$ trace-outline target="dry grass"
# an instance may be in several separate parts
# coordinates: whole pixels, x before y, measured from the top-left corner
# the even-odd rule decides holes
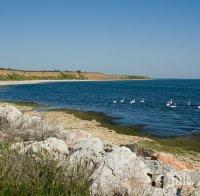
[[[61,165],[57,159],[53,158],[46,152],[41,152],[37,154],[32,155],[27,153],[25,154],[21,154],[14,150],[10,150],[7,145],[1,143],[0,150],[0,157],[1,155],[0,164],[0,195],[4,195],[8,196],[13,195],[69,195],[89,195],[89,185],[86,178],[85,170],[82,166],[78,166],[73,170],[67,163],[67,157],[65,164]]]

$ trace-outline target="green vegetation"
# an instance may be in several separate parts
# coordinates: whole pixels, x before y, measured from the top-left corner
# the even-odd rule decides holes
[[[12,73],[3,74],[1,75],[0,73],[0,81],[15,81],[32,80],[62,80],[67,79],[72,80],[76,80],[81,79],[79,80],[84,80],[85,78],[82,73],[79,73],[79,72],[76,74],[73,73],[59,72],[57,74],[53,75],[43,74],[45,75],[35,74],[27,74],[26,72],[18,73],[14,72]]]
[[[151,79],[147,76],[142,76],[128,75],[123,75],[122,74],[121,79],[131,80],[138,79]]]
[[[70,114],[74,114],[77,117],[83,120],[93,120],[93,119],[100,123],[100,126],[108,128],[108,129],[116,131],[118,133],[129,135],[134,135],[143,136],[146,135],[141,132],[141,130],[142,126],[138,125],[134,126],[125,126],[117,124],[112,121],[115,119],[109,116],[104,114],[104,113],[88,111],[89,112],[76,110],[66,109],[55,109],[52,111],[63,111]]]
[[[6,81],[10,79],[5,75],[0,75],[0,81]]]
[[[190,138],[154,138],[151,142],[143,141],[140,145],[145,148],[150,150],[157,151],[167,152],[177,154],[185,155],[189,153],[191,154],[192,152],[195,156],[196,153],[200,153],[200,142],[197,140]]]
[[[72,170],[67,163],[67,161],[65,165],[60,165],[58,161],[50,156],[47,152],[41,152],[37,154],[32,155],[29,153],[22,154],[14,150],[9,149],[8,146],[1,143],[0,146],[0,195],[5,196],[3,195],[10,196],[16,195],[29,196],[45,196],[64,195],[89,195],[89,185],[86,179],[85,168],[78,166]]]
[[[67,73],[62,72],[60,73],[61,75],[61,79],[70,79],[71,80],[76,79],[80,79],[84,80],[85,79],[83,75],[80,73],[76,74],[78,75]]]
[[[100,126],[105,127],[111,130],[113,130],[117,133],[121,134],[139,136],[144,137],[142,136],[147,137],[151,139],[151,141],[149,141],[145,140],[140,142],[137,147],[152,151],[168,152],[171,153],[182,154],[182,155],[190,153],[200,153],[200,144],[199,139],[195,140],[191,138],[160,138],[145,134],[141,132],[142,126],[124,126],[117,124],[113,122],[113,118],[102,113],[94,112],[88,112],[76,110],[67,109],[63,109],[66,113],[73,114],[77,117],[83,120],[91,120],[95,119],[96,121],[100,123]],[[62,109],[58,109],[59,112]]]

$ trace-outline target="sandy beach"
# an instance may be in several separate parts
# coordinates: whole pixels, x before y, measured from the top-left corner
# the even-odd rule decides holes
[[[0,86],[3,86],[16,85],[32,84],[42,83],[46,83],[61,82],[78,82],[83,81],[81,82],[86,81],[93,81],[91,80],[27,80],[25,81],[0,81]]]
[[[120,80],[73,80],[67,79],[69,80],[64,79],[66,80],[33,80],[17,81],[0,81],[0,86],[3,86],[18,85],[31,84],[46,83],[63,82],[89,82],[96,81],[94,82],[110,81],[122,81]],[[134,81],[153,80],[151,79],[134,79]]]

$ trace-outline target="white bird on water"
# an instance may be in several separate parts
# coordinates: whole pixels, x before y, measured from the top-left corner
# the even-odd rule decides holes
[[[167,107],[176,108],[176,103],[174,103],[172,99],[166,103],[166,105]]]
[[[171,106],[171,102],[169,100],[166,104],[167,107],[170,107]]]
[[[119,101],[122,103],[126,100],[124,98]]]
[[[173,108],[176,108],[176,103],[174,103],[174,104],[169,107]]]
[[[191,104],[190,100],[187,105],[190,106]]]
[[[132,104],[136,102],[135,98],[134,100],[132,100],[131,99],[130,104]]]
[[[144,99],[143,99],[139,101],[142,103],[144,103]]]
[[[114,99],[113,103],[117,103],[116,99],[115,101]]]
[[[198,106],[198,109],[200,109],[200,106]]]

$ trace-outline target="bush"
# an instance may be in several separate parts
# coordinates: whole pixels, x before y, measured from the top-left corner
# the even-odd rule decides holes
[[[16,150],[10,150],[7,145],[0,144],[0,157],[1,155],[0,164],[0,195],[38,195],[89,195],[89,186],[86,180],[84,169],[80,167],[72,170],[67,163],[67,161],[65,165],[60,165],[58,159],[53,158],[46,151],[44,157],[44,152],[32,155],[27,153],[25,154],[18,153]]]

